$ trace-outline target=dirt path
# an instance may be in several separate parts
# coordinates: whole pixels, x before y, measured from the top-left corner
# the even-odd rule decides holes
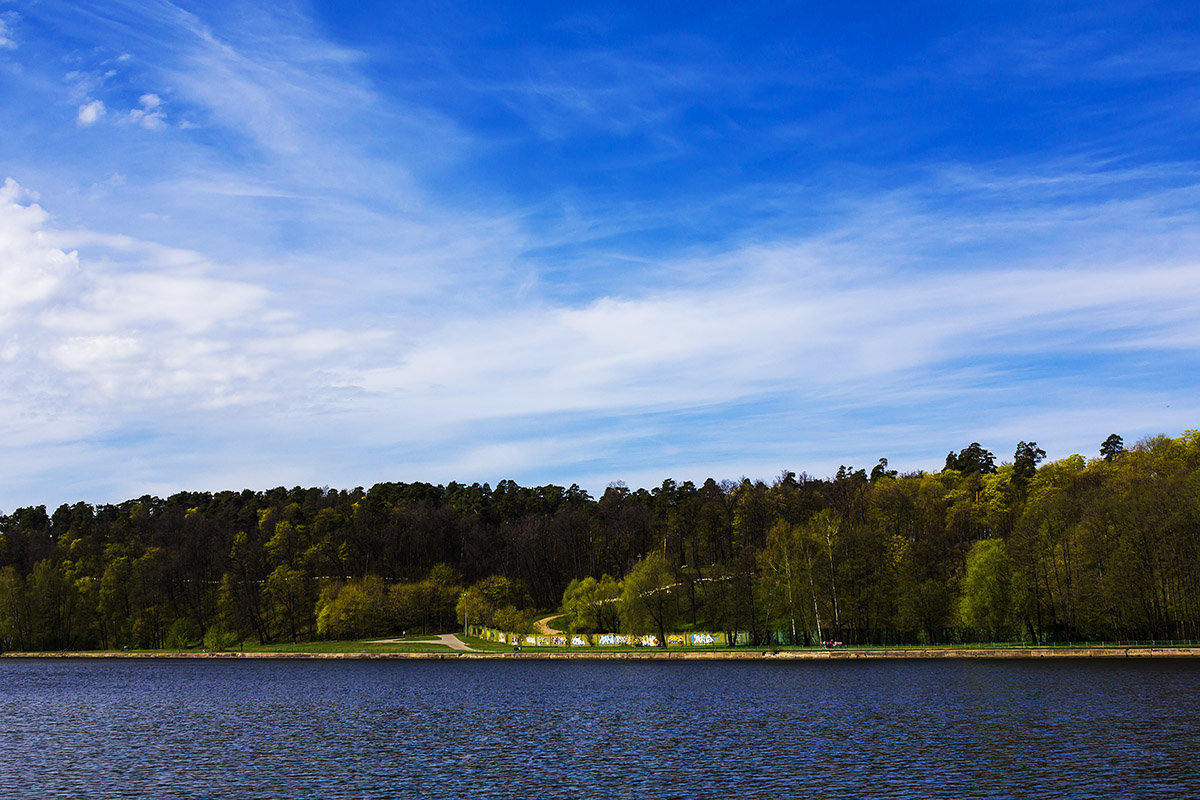
[[[461,641],[456,634],[451,633],[414,639],[415,638],[399,638],[372,640],[371,644],[405,644],[409,643],[420,644],[438,644],[446,646],[453,650],[471,652],[482,652]]]
[[[557,613],[541,618],[535,622],[535,627],[537,632],[544,635],[551,635],[564,633],[563,631],[555,629],[549,626],[548,621],[562,615]]]

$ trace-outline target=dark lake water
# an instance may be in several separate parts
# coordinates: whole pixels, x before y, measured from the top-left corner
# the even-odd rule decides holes
[[[1197,798],[1200,791],[1200,661],[964,661],[753,663],[314,661],[60,661],[0,660],[0,798],[230,797],[743,798],[790,796],[809,798]]]

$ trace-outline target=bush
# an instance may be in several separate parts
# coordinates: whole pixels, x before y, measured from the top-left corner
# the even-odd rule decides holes
[[[532,620],[529,613],[518,609],[512,605],[508,605],[494,612],[494,624],[499,629],[515,633],[530,633]]]
[[[318,637],[329,639],[357,639],[386,633],[388,628],[386,617],[386,595],[383,583],[377,576],[368,576],[360,580],[351,581],[338,587],[325,587],[318,602],[317,623]]]
[[[218,625],[213,625],[204,633],[203,642],[205,649],[216,652],[233,649],[238,642],[238,639],[236,634]]]
[[[178,618],[170,627],[164,639],[164,645],[165,649],[179,650],[191,648],[199,645],[204,635],[197,622],[189,618]]]

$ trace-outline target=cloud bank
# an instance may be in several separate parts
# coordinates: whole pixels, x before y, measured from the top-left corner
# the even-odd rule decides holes
[[[537,42],[506,35],[502,19],[452,29],[440,16],[377,6],[356,21],[328,7],[227,6],[210,11],[129,0],[94,8],[46,0],[15,28],[0,28],[0,60],[13,91],[0,96],[0,124],[8,134],[0,212],[0,507],[278,484],[358,486],[384,480],[578,482],[596,492],[609,482],[776,476],[784,468],[828,475],[842,463],[937,469],[946,452],[977,440],[1003,457],[1018,440],[1036,440],[1054,457],[1095,450],[1110,432],[1136,437],[1195,427],[1200,366],[1200,169],[1187,153],[1186,69],[1153,59],[1145,46],[1063,18],[1067,46],[1019,35],[1024,21],[920,34],[911,49],[865,56],[835,20],[813,20],[829,41],[768,41],[691,21],[686,31],[660,31],[634,13],[547,27]],[[1072,74],[1113,91],[1102,104],[1073,86]],[[1111,66],[1125,58],[1138,66],[1131,76]]]
[[[1129,267],[1133,253],[1108,253],[1104,264],[1072,254],[1060,263],[1034,263],[920,275],[879,263],[916,257],[894,250],[894,231],[846,231],[817,241],[747,247],[676,269],[725,275],[699,286],[561,305],[537,300],[459,316],[447,309],[437,323],[418,330],[372,325],[314,326],[294,296],[247,281],[228,280],[200,254],[124,237],[54,229],[40,205],[21,201],[21,189],[10,180],[0,196],[0,235],[5,293],[2,357],[8,374],[22,376],[3,389],[6,442],[37,450],[72,441],[118,441],[130,430],[169,449],[171,441],[231,460],[234,472],[259,444],[231,442],[229,428],[273,440],[269,449],[309,483],[320,480],[323,458],[296,453],[306,447],[345,449],[329,466],[362,483],[352,452],[384,455],[405,478],[454,479],[553,469],[592,477],[597,456],[624,448],[667,464],[634,471],[700,477],[700,469],[739,469],[741,448],[765,454],[753,465],[769,474],[797,465],[797,452],[817,453],[826,468],[836,459],[868,460],[900,450],[923,466],[960,439],[1033,438],[1078,450],[1116,417],[1153,427],[1196,413],[1185,393],[1162,389],[1163,408],[1148,408],[1139,381],[1163,387],[1163,373],[1193,359],[1200,341],[1200,264],[1181,258]],[[853,432],[823,427],[846,414],[861,420]],[[610,480],[628,476],[631,456],[608,466]],[[1081,225],[1098,236],[1107,219],[1102,215]],[[749,437],[741,419],[747,412],[756,420]]]

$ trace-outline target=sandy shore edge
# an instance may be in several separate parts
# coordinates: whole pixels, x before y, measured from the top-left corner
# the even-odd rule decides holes
[[[0,658],[43,659],[113,659],[134,660],[157,659],[278,659],[405,660],[568,660],[673,661],[678,660],[831,661],[941,659],[985,659],[1162,658],[1200,658],[1200,647],[1113,647],[1078,648],[992,648],[970,649],[938,648],[899,648],[877,649],[866,648],[802,651],[759,649],[743,649],[732,651],[647,650],[634,652],[574,651],[510,651],[362,653],[290,653],[232,652],[212,653],[178,652],[134,653],[99,651],[57,652],[16,652],[0,653]]]

